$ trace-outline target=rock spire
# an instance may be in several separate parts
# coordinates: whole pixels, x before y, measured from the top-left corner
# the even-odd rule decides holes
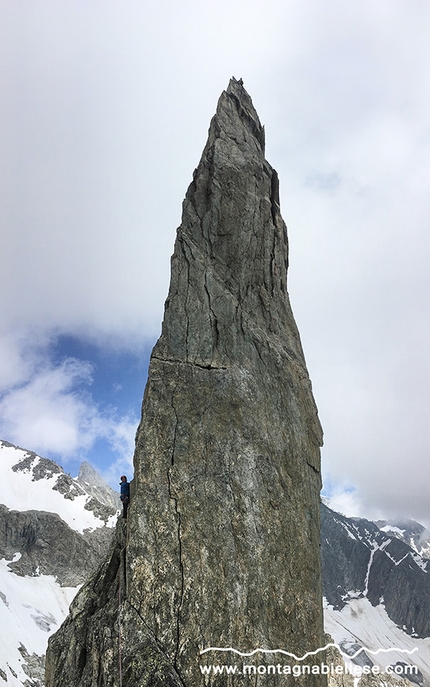
[[[202,157],[185,197],[171,265],[171,281],[161,335],[153,350],[136,441],[134,491],[129,513],[127,539],[121,525],[111,557],[73,604],[71,617],[51,641],[47,659],[47,687],[118,686],[118,645],[123,687],[191,687],[241,684],[241,678],[202,671],[201,666],[237,664],[240,671],[243,659],[232,651],[206,650],[213,646],[251,652],[256,649],[282,649],[300,656],[323,645],[319,542],[320,447],[322,435],[298,332],[289,303],[287,291],[288,246],[286,228],[280,213],[278,176],[264,157],[265,134],[250,97],[239,81],[232,79],[220,98]],[[293,677],[271,676],[271,685],[293,684]],[[310,675],[303,684],[321,687],[325,678]],[[265,663],[264,653],[244,660],[257,665]],[[277,653],[268,663],[285,663]],[[121,637],[119,641],[117,616],[120,610]],[[253,685],[268,678],[255,677]]]

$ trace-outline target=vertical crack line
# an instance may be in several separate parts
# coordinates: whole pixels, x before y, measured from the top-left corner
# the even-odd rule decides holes
[[[271,249],[270,265],[271,285],[271,296],[274,297],[275,293],[275,285],[277,278],[276,251],[277,227],[276,223],[274,223],[273,233],[272,235],[273,237]]]
[[[204,286],[206,294],[208,301],[209,314],[212,333],[213,343],[213,347],[211,364],[212,364],[214,355],[214,351],[218,348],[219,336],[218,322],[215,313],[212,308],[211,303],[211,297],[207,282],[207,274],[205,271],[204,282]]]
[[[271,295],[274,296],[275,288],[275,280],[277,277],[276,252],[276,236],[279,230],[280,205],[279,202],[279,179],[275,170],[272,170],[270,195],[271,211],[273,226],[273,239],[271,255],[271,261],[270,268],[272,284],[271,285]]]
[[[244,325],[243,316],[243,311],[240,303],[239,302],[236,304],[235,315],[235,320],[239,322],[240,330],[242,334],[244,341],[248,340],[247,339],[247,336]]]
[[[277,172],[274,170],[272,170],[270,195],[271,207],[272,220],[275,227],[277,227],[277,218],[280,212],[279,191],[279,180]]]
[[[184,590],[184,570],[182,558],[181,524],[181,515],[178,506],[178,498],[174,494],[172,488],[171,475],[171,471],[175,464],[175,458],[176,442],[178,427],[178,416],[172,400],[172,408],[175,415],[175,423],[171,459],[171,463],[167,471],[168,490],[169,498],[174,502],[177,524],[178,552],[180,576],[181,576],[179,598],[177,612],[176,628],[177,634],[176,646],[174,658],[174,663],[175,669],[179,672],[177,667],[179,654],[180,642],[180,629],[181,611],[183,602]]]
[[[189,356],[188,348],[189,334],[190,320],[187,307],[188,305],[188,299],[190,283],[190,262],[187,253],[187,246],[182,236],[180,239],[181,251],[185,261],[187,273],[186,282],[186,292],[184,302],[184,312],[186,320],[185,345],[185,353],[186,359],[188,362]]]

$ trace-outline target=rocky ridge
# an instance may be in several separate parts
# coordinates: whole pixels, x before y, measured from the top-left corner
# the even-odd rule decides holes
[[[136,443],[134,497],[130,506],[127,535],[119,528],[111,554],[97,575],[76,598],[68,620],[50,642],[47,658],[46,686],[115,687],[120,669],[123,687],[189,687],[236,684],[234,676],[201,675],[202,650],[205,662],[225,662],[224,656],[211,647],[232,647],[249,652],[258,647],[285,648],[299,654],[323,645],[319,535],[320,448],[322,435],[300,340],[287,295],[288,246],[286,228],[280,214],[278,176],[264,158],[264,130],[243,84],[233,79],[220,97],[203,155],[187,192],[171,265],[171,279],[161,336],[153,350]],[[308,687],[322,687],[326,679],[313,675],[305,680]],[[291,684],[275,676],[271,684]],[[116,659],[118,646],[122,647],[119,667]]]
[[[416,521],[409,519],[399,519],[397,520],[379,520],[375,522],[379,528],[390,536],[395,537],[401,540],[413,549],[423,558],[430,559],[430,531]]]
[[[363,647],[376,651],[394,647],[400,650],[375,655],[362,652],[361,657],[371,665],[376,664],[383,670],[394,665],[399,672],[404,665],[409,684],[430,686],[430,574],[430,561],[420,556],[414,549],[398,538],[391,530],[380,529],[377,524],[362,518],[349,518],[321,504],[321,551],[325,605],[325,628],[347,654]],[[395,676],[383,675],[382,684],[390,685]],[[417,667],[417,674],[407,673],[411,665]]]
[[[85,480],[91,477],[93,469],[84,465],[79,478],[73,478],[54,462],[1,440],[0,445],[0,463],[2,467],[2,482],[0,486],[0,623],[1,631],[0,654],[0,686],[4,682],[10,687],[44,687],[44,658],[48,637],[60,625],[67,613],[69,604],[79,588],[98,567],[101,559],[105,557],[114,533],[112,526],[117,520],[118,496],[97,475],[90,489],[85,487]]]
[[[430,637],[430,561],[419,556],[415,550],[396,537],[382,530],[373,522],[360,518],[349,518],[334,512],[322,505],[321,519],[322,561],[324,588],[324,595],[328,603],[336,609],[341,609],[352,598],[366,597],[374,607],[383,601],[389,617],[409,634],[420,638]]]

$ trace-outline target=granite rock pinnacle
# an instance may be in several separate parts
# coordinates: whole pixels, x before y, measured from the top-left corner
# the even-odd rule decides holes
[[[186,195],[171,264],[171,278],[161,335],[153,350],[136,439],[134,487],[127,528],[121,523],[109,558],[76,598],[68,620],[51,640],[47,658],[47,687],[113,687],[119,684],[119,666],[123,687],[192,687],[242,684],[243,676],[210,672],[200,666],[243,664],[286,663],[281,654],[268,657],[261,653],[245,659],[230,651],[206,650],[216,646],[250,653],[256,649],[282,649],[300,656],[324,645],[319,550],[320,447],[322,434],[299,336],[287,294],[288,241],[286,227],[280,213],[278,175],[265,159],[265,134],[250,97],[240,82],[232,79],[220,98],[204,151]],[[309,675],[301,681],[284,675],[270,675],[270,685],[325,685],[322,675]],[[268,676],[256,675],[249,684],[266,684]]]

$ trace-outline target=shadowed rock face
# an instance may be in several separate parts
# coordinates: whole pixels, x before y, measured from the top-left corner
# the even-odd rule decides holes
[[[101,556],[105,556],[113,535],[112,529],[105,527],[81,534],[70,528],[57,514],[41,511],[10,511],[0,503],[0,557],[12,561],[14,554],[20,553],[19,559],[7,565],[17,575],[54,575],[61,586],[78,586],[88,579],[88,576],[98,568]]]
[[[353,599],[366,597],[373,606],[383,604],[388,615],[394,623],[408,633],[416,637],[425,638],[430,636],[430,561],[419,556],[411,547],[391,533],[380,530],[376,524],[362,518],[349,518],[333,511],[322,503],[321,508],[321,553],[324,595],[330,605],[339,611]],[[425,530],[418,523],[414,523],[417,529]]]
[[[130,508],[124,566],[116,553],[117,571],[105,584],[113,591],[104,598],[106,613],[96,601],[86,604],[85,589],[78,595],[80,632],[70,619],[51,641],[47,659],[47,687],[118,685],[118,671],[113,670],[112,657],[117,655],[118,636],[110,621],[117,609],[118,581],[124,577],[122,611],[122,682],[129,687],[234,685],[244,678],[202,675],[199,665],[238,663],[241,669],[242,659],[231,652],[199,652],[210,647],[233,647],[241,651],[279,648],[301,655],[323,645],[319,542],[320,447],[322,435],[299,337],[286,292],[288,254],[286,228],[280,214],[277,174],[264,159],[264,132],[250,98],[240,83],[232,79],[226,92],[221,95],[205,149],[186,196],[172,260],[172,272],[161,337],[153,350],[136,443],[134,493]],[[321,676],[308,676],[302,683],[314,687],[326,684]],[[270,676],[271,685],[290,684],[285,676]],[[245,661],[263,664],[262,653]],[[267,676],[255,677],[252,684],[263,684]],[[97,584],[107,572],[104,565]]]

